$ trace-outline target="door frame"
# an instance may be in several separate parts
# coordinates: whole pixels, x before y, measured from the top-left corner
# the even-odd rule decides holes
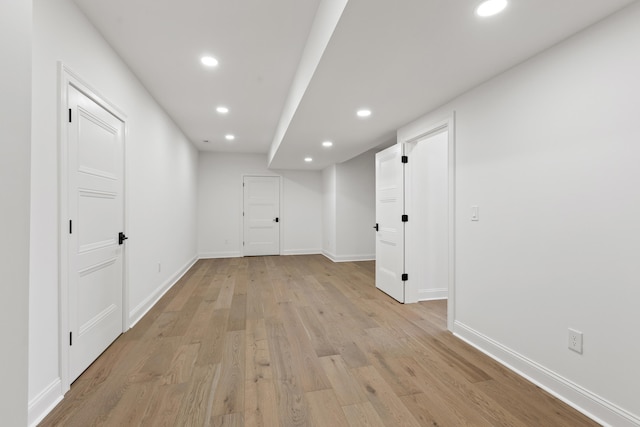
[[[255,177],[278,178],[279,184],[278,186],[279,190],[279,203],[278,207],[280,215],[280,224],[278,237],[279,239],[279,255],[283,255],[283,250],[284,220],[283,208],[284,190],[283,178],[281,175],[257,174],[242,174],[240,182],[240,202],[239,209],[241,221],[239,225],[242,241],[240,245],[241,258],[245,256],[245,248],[244,244],[245,240],[244,228],[244,181],[246,177]]]
[[[127,118],[123,112],[62,62],[58,62],[58,159],[58,266],[59,275],[58,280],[59,353],[59,371],[63,395],[69,390],[71,383],[69,371],[69,308],[69,287],[68,254],[69,246],[67,237],[69,228],[68,220],[69,216],[68,201],[69,192],[68,183],[68,103],[68,90],[71,85],[123,122],[124,126],[123,143],[123,226],[125,234],[129,234],[127,229],[128,219],[128,204],[127,195],[129,194],[127,180],[126,144],[128,131]],[[123,334],[129,327],[128,317],[129,309],[129,291],[128,277],[129,251],[123,247],[122,272],[123,276],[122,303],[122,316]]]
[[[456,211],[455,196],[456,192],[455,183],[455,110],[450,116],[443,119],[428,122],[422,121],[407,126],[398,132],[398,141],[403,147],[403,153],[409,143],[418,143],[422,139],[444,131],[448,131],[448,247],[448,286],[447,309],[447,328],[453,332],[455,317],[455,253],[455,223]],[[411,287],[411,294],[417,294],[417,289],[414,288],[415,284],[411,282],[411,267],[404,256],[406,271],[410,276],[404,287]],[[405,208],[412,206],[411,192],[405,187]],[[410,217],[416,213],[406,212]],[[407,166],[412,167],[411,158]],[[411,171],[405,170],[405,174]],[[409,180],[405,179],[405,185]],[[409,293],[405,290],[405,296]],[[408,302],[418,302],[416,301],[404,301]]]

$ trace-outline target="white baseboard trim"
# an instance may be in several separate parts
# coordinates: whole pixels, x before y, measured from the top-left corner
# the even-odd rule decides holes
[[[321,254],[323,250],[319,249],[286,249],[282,251],[282,255],[288,256],[291,255],[314,255]]]
[[[173,275],[168,279],[155,291],[133,309],[129,314],[129,328],[133,327],[162,297],[167,291],[173,287],[184,274],[196,263],[199,258],[196,256],[189,261]]]
[[[372,261],[375,260],[375,254],[362,254],[358,255],[354,254],[350,255],[336,255],[322,249],[322,255],[323,255],[332,261],[337,263],[344,262]]]
[[[34,427],[44,419],[55,407],[63,399],[64,395],[62,391],[62,385],[60,377],[55,379],[50,385],[46,387],[28,403],[28,424],[30,427]]]
[[[323,250],[322,250],[321,254],[330,260],[334,262],[337,262],[335,258],[335,255],[327,251]]]
[[[237,251],[229,251],[227,252],[211,252],[203,253],[199,254],[199,259],[210,259],[231,258],[238,258],[243,256],[241,252]]]
[[[526,357],[461,323],[457,321],[454,324],[454,335],[461,339],[551,394],[604,426],[627,427],[640,427],[640,417],[629,412],[574,383]]]
[[[421,301],[440,300],[448,298],[448,288],[442,288],[440,289],[422,289],[418,291],[418,300]]]

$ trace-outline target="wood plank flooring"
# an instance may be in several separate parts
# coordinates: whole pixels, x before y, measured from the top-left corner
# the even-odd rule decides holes
[[[72,386],[62,403],[43,420],[41,426],[459,426],[594,426],[598,425],[451,335],[446,329],[446,301],[401,305],[374,288],[374,262],[333,263],[321,256],[244,257],[238,259],[200,260],[135,327],[119,338]]]

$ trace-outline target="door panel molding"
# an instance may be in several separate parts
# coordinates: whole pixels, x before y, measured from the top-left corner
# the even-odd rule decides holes
[[[62,392],[66,393],[70,388],[71,382],[69,364],[70,360],[69,337],[70,326],[69,311],[69,280],[70,276],[69,259],[69,252],[70,246],[68,237],[70,228],[69,194],[70,190],[69,185],[69,96],[70,88],[74,88],[107,111],[123,123],[122,141],[123,145],[123,184],[122,189],[123,231],[127,232],[128,217],[127,212],[128,200],[126,151],[127,131],[127,117],[119,108],[109,101],[87,82],[63,63],[58,61],[58,79],[59,83],[58,104],[58,239],[59,256],[58,263],[59,268],[58,287],[59,347],[59,373]],[[123,249],[122,264],[122,333],[129,328],[127,314],[129,310],[128,291],[128,251]],[[104,171],[91,171],[97,176],[107,178]],[[101,120],[97,120],[97,125],[104,124]],[[79,118],[73,116],[71,120]]]

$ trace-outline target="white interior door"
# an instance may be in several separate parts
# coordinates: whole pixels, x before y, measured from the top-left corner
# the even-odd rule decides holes
[[[406,230],[405,246],[406,250],[405,269],[409,276],[405,291],[406,302],[413,302],[447,298],[449,282],[449,186],[448,131],[444,129],[405,144],[405,152],[409,159],[405,173],[405,197],[406,210],[411,216],[411,221],[405,224]]]
[[[405,287],[402,278],[404,267],[404,225],[402,218],[404,207],[404,167],[401,160],[402,154],[402,146],[397,144],[376,154],[376,220],[377,224],[376,241],[376,287],[400,302],[405,302]]]
[[[123,332],[123,248],[119,240],[119,232],[123,232],[124,123],[73,86],[69,86],[68,103],[70,116],[68,134],[68,187],[69,239],[68,268],[69,274],[68,293],[69,325],[70,329],[69,366],[70,383],[74,380]]]
[[[280,178],[270,176],[245,176],[243,182],[244,256],[275,255],[280,255]]]

